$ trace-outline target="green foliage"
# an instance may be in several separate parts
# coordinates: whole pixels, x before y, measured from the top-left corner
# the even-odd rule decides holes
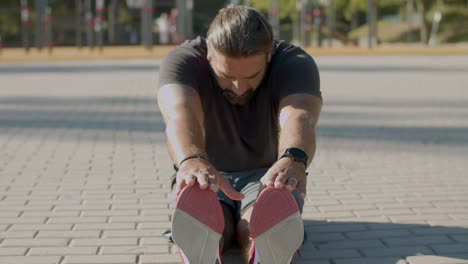
[[[424,4],[425,16],[430,28],[436,10],[441,10],[442,18],[439,30],[439,40],[444,41],[457,41],[462,40],[467,41],[468,21],[468,0],[413,0],[417,8]],[[348,35],[354,27],[361,27],[361,31],[366,31],[368,0],[333,0],[335,13],[335,28],[341,35]],[[0,35],[4,41],[13,40],[17,41],[21,38],[20,0],[0,0]],[[217,8],[230,1],[224,0],[196,0],[194,19],[197,27],[204,27],[211,22]],[[297,17],[296,0],[279,0],[280,8],[280,14],[281,36],[292,34],[293,24]],[[377,13],[380,20],[389,15],[397,18],[405,13],[408,0],[373,0],[377,5],[378,9]],[[52,9],[52,15],[56,18],[75,17],[75,1],[48,0],[48,4]],[[139,25],[138,16],[126,8],[125,0],[119,0],[118,23],[124,25]],[[267,16],[271,0],[250,0],[252,5]],[[398,39],[398,37],[390,37],[386,38],[387,30],[397,32],[387,23],[379,23],[379,36],[383,39]],[[408,27],[407,32],[402,32],[402,40],[410,30],[412,35],[416,29],[409,30],[409,26],[397,21],[401,25],[395,26],[403,30]],[[31,17],[34,22],[34,7],[35,1],[29,0],[29,4],[33,11]],[[319,0],[306,0],[310,4],[317,4]],[[357,30],[354,35],[359,35]],[[391,33],[392,36],[398,35]]]
[[[280,20],[284,20],[291,21],[295,19],[297,14],[296,5],[296,1],[294,0],[280,0]],[[267,14],[269,9],[269,0],[251,0],[251,3],[253,7],[265,14]]]
[[[427,19],[432,22],[436,11],[441,11],[442,17],[440,22],[439,35],[439,41],[445,42],[468,41],[468,29],[466,26],[468,23],[468,5],[453,4],[455,5],[447,5],[439,6],[435,7],[427,13]]]
[[[19,34],[21,29],[20,12],[19,14],[20,9],[18,3],[20,1],[8,0],[2,0],[0,6],[0,36],[4,41],[10,37]]]

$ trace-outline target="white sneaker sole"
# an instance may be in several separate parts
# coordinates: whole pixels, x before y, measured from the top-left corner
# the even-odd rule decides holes
[[[217,262],[221,263],[219,251],[219,244],[224,226],[224,217],[221,206],[215,193],[209,190],[202,190],[197,186],[187,187],[180,193],[177,204],[172,217],[172,237],[178,248],[184,264],[212,264]]]
[[[304,237],[304,228],[302,219],[296,201],[290,192],[285,189],[281,189],[267,188],[259,195],[252,214],[250,225],[250,231],[254,240],[255,252],[252,263],[255,264],[259,263],[266,264],[289,264],[295,254],[302,244]]]

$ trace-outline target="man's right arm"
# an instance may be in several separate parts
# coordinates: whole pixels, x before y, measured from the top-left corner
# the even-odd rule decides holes
[[[177,84],[168,84],[161,86],[158,92],[158,104],[166,125],[166,134],[169,151],[171,158],[177,167],[183,159],[194,155],[198,155],[206,157],[205,144],[203,129],[203,112],[199,95],[193,88]]]
[[[174,163],[178,168],[176,187],[179,190],[185,187],[194,185],[196,180],[199,184],[200,188],[205,189],[209,186],[214,192],[218,187],[229,197],[235,200],[239,200],[243,198],[242,194],[235,191],[229,183],[211,164],[207,159],[208,157],[205,148],[205,142],[203,126],[204,122],[204,116],[199,95],[195,89],[190,87],[178,84],[167,84],[160,87],[158,94],[158,101],[159,107],[166,125],[166,134],[170,156]],[[193,156],[200,156],[205,157],[186,160],[186,158]],[[184,160],[182,164],[179,163]]]

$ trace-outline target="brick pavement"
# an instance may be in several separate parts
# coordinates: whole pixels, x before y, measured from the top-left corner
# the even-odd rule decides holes
[[[111,62],[76,62],[0,65],[0,264],[36,263],[58,264],[113,263],[117,264],[180,263],[175,248],[159,236],[169,226],[168,191],[167,177],[172,172],[164,145],[164,127],[155,102],[158,61],[115,61]],[[304,217],[308,237],[300,263],[327,264],[456,264],[468,263],[468,131],[468,94],[466,90],[468,66],[468,57],[319,57],[325,103],[318,130],[318,151],[312,166]],[[227,263],[236,263],[232,253],[227,258]]]

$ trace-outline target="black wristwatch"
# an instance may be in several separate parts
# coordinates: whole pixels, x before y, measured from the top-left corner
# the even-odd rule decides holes
[[[295,161],[301,162],[304,163],[304,164],[307,169],[308,154],[307,156],[306,152],[298,148],[287,148],[284,153],[280,158],[280,159],[286,157],[293,159]]]

